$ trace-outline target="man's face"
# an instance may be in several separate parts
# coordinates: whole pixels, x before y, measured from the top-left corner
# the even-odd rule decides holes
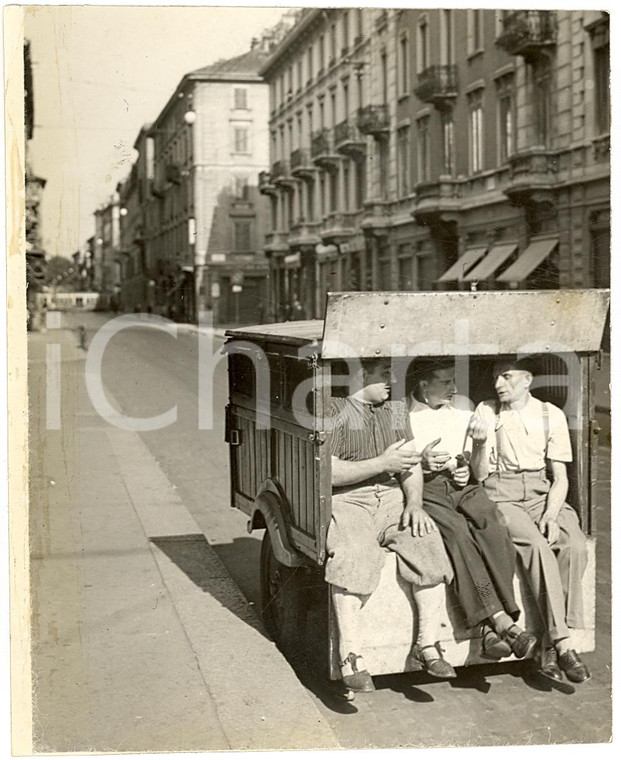
[[[494,383],[496,392],[500,401],[506,403],[514,402],[525,398],[528,394],[532,376],[529,372],[501,365],[495,368],[494,373]]]
[[[394,378],[391,368],[390,361],[376,363],[371,370],[363,370],[364,394],[364,398],[371,403],[381,403],[387,400],[390,396],[391,384]]]
[[[433,408],[451,403],[456,393],[455,376],[455,372],[454,368],[444,368],[435,371],[430,379],[421,382],[421,390],[427,404]]]

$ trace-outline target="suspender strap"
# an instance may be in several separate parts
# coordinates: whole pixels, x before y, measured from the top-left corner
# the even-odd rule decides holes
[[[543,426],[545,443],[544,454],[544,459],[548,458],[547,457],[549,436],[550,431],[549,414],[549,410],[547,402],[542,402],[543,420]]]

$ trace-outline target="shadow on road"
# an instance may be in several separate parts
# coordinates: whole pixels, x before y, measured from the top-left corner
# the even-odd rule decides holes
[[[214,598],[223,606],[247,624],[269,639],[261,622],[253,609],[242,595],[211,546],[202,534],[179,536],[150,537],[150,541],[156,546],[200,589]]]

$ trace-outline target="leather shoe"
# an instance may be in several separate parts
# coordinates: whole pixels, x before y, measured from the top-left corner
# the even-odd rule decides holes
[[[556,681],[562,681],[562,673],[558,664],[558,655],[555,647],[547,647],[542,650],[539,671],[543,675]]]
[[[517,659],[523,659],[532,656],[534,650],[537,644],[537,640],[535,636],[524,631],[514,624],[501,635],[510,646],[512,652]]]
[[[482,657],[490,659],[499,659],[508,657],[513,653],[508,643],[501,638],[498,633],[489,626],[483,625],[481,631],[482,635],[482,639],[481,643],[482,649],[481,653]]]
[[[443,651],[438,641],[434,644],[421,647],[417,644],[414,645],[408,656],[406,664],[406,669],[412,671],[419,671],[423,670],[434,677],[442,680],[456,678],[456,673],[452,666],[443,658]],[[422,650],[427,650],[430,649],[436,649],[439,657],[426,657],[422,654]]]
[[[368,670],[359,670],[357,666],[357,660],[363,658],[351,652],[341,665],[341,670],[347,663],[351,666],[353,673],[350,675],[342,675],[342,680],[345,687],[349,690],[356,692],[372,692],[376,690],[371,676]]]
[[[558,663],[560,668],[565,674],[568,680],[574,683],[582,683],[589,680],[591,675],[586,665],[580,659],[575,651],[572,649],[558,656]]]

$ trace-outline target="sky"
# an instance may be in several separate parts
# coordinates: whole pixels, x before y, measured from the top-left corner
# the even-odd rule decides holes
[[[30,155],[34,173],[47,180],[41,209],[43,242],[48,255],[71,256],[94,232],[93,211],[110,197],[119,181],[127,175],[134,157],[133,144],[142,125],[155,119],[185,73],[249,50],[251,38],[277,23],[286,9],[274,7],[183,7],[43,6],[25,6],[24,37],[30,40],[34,74],[35,126]]]

